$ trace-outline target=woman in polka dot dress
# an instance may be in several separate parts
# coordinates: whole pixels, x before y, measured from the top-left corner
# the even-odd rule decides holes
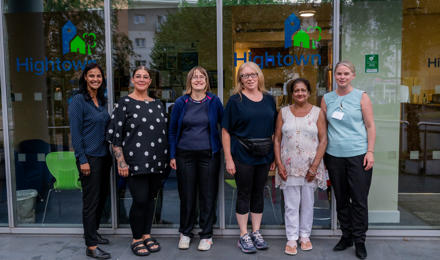
[[[161,186],[161,180],[168,168],[168,145],[166,132],[167,120],[162,102],[148,96],[148,91],[151,81],[149,70],[143,66],[135,68],[131,80],[134,86],[134,91],[127,96],[121,98],[115,105],[110,124],[108,128],[107,139],[112,145],[113,150],[117,163],[118,172],[120,176],[127,177],[127,182],[133,201],[129,215],[129,220],[133,236],[131,246],[134,254],[143,256],[160,250],[160,244],[150,236],[154,210],[154,199]]]

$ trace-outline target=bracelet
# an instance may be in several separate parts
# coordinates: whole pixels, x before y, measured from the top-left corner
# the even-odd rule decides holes
[[[309,170],[308,172],[311,176],[315,176],[316,175],[316,171],[314,174],[313,172]]]
[[[370,152],[374,154],[374,151],[368,150],[367,149],[367,153]]]

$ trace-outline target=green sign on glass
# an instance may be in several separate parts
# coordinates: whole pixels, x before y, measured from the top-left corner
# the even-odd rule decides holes
[[[378,54],[368,54],[366,55],[365,56],[365,73],[378,73],[379,71],[379,59]]]

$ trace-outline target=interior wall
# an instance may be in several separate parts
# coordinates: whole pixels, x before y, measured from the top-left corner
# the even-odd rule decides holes
[[[440,21],[439,17],[440,11],[440,1],[434,0],[426,0],[420,3],[416,1],[404,1],[403,6],[402,39],[402,60],[408,62],[402,62],[402,85],[408,86],[410,95],[409,99],[410,103],[426,103],[432,101],[432,96],[435,92],[435,86],[440,86],[440,55],[438,52],[438,47],[440,43]],[[420,93],[413,87],[420,86]],[[438,89],[436,94],[440,94],[440,89]]]

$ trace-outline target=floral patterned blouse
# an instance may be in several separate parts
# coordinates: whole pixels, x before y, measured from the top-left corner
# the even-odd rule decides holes
[[[320,111],[320,107],[313,106],[309,113],[303,117],[298,117],[293,114],[289,106],[281,108],[283,122],[282,129],[281,154],[281,160],[287,171],[287,181],[283,181],[277,173],[276,184],[281,186],[281,188],[286,186],[309,185],[323,189],[327,188],[328,173],[324,166],[322,159],[317,170],[317,174],[314,181],[309,184],[305,179],[305,177],[311,164],[314,160],[319,143],[317,123]]]

